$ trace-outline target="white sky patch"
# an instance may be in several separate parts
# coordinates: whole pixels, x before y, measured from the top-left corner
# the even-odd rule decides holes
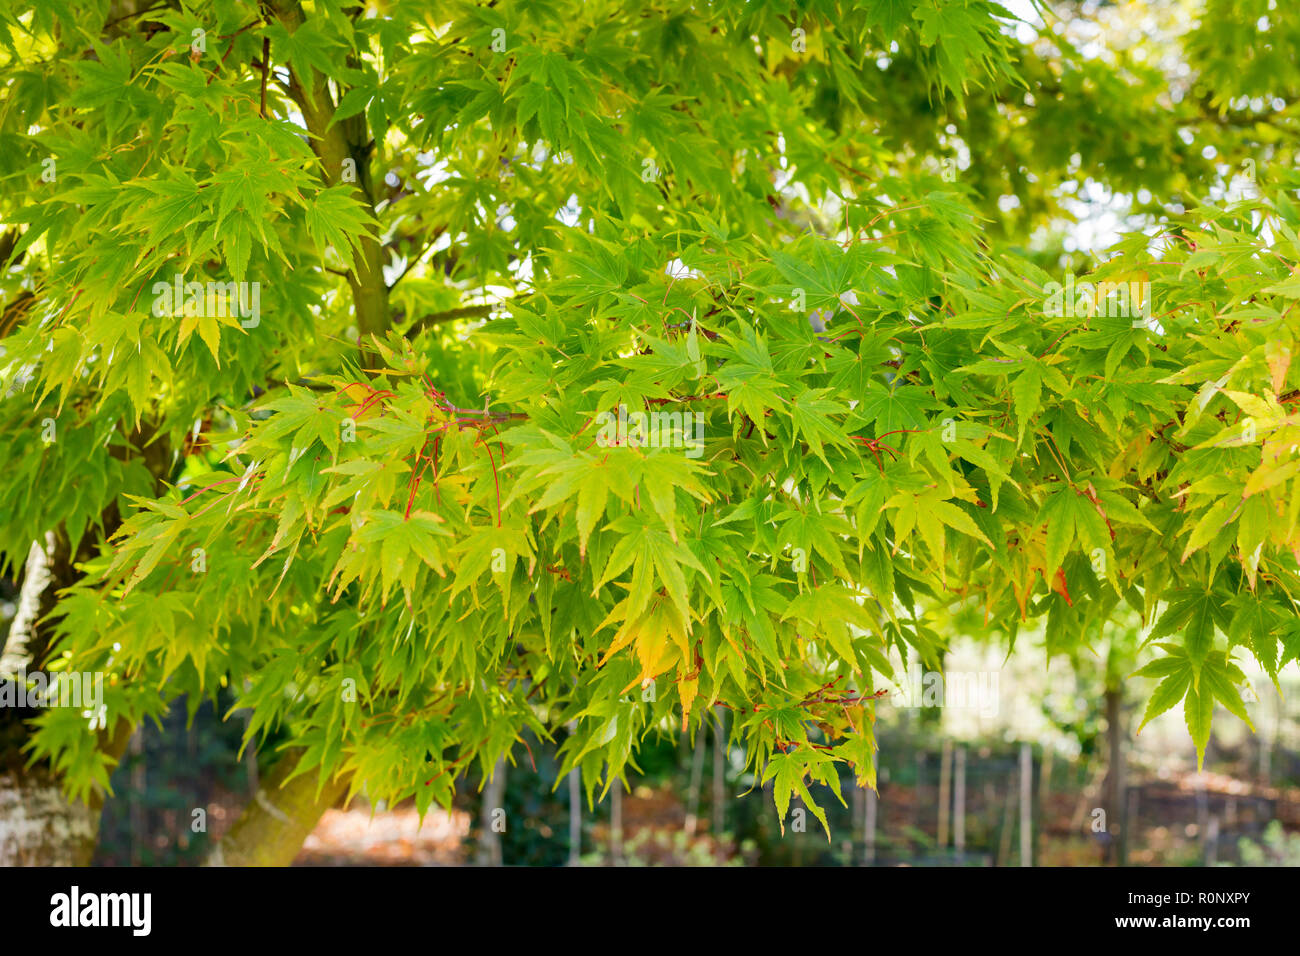
[[[573,228],[578,226],[582,215],[582,208],[576,195],[570,195],[562,208],[557,211],[556,218],[567,227]]]
[[[1003,0],[1002,6],[1021,21],[1010,25],[1010,31],[1019,42],[1027,44],[1032,43],[1046,26],[1031,0]]]
[[[687,266],[679,259],[674,259],[667,264],[665,269],[665,273],[675,280],[688,278],[695,279],[704,279],[704,274]]]
[[[391,286],[406,269],[409,263],[409,257],[400,257],[383,266],[383,272],[386,283]],[[439,252],[447,250],[452,245],[452,238],[445,233],[437,239],[432,245],[422,251],[421,255],[424,260]]]
[[[1078,194],[1074,197],[1062,196],[1061,203],[1063,208],[1078,218],[1078,222],[1070,230],[1070,234],[1064,241],[1064,247],[1069,251],[1097,252],[1109,248],[1119,241],[1122,232],[1130,231],[1134,224],[1123,218],[1129,204],[1102,185],[1088,178],[1082,183]]]
[[[452,177],[449,164],[445,159],[432,164],[428,164],[414,175],[426,191],[431,190],[433,186],[437,185]]]

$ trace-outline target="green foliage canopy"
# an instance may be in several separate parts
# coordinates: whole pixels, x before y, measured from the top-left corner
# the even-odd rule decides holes
[[[51,528],[85,559],[59,603],[51,666],[106,672],[108,719],[136,723],[178,698],[235,688],[255,738],[279,728],[305,753],[298,771],[345,775],[376,798],[448,802],[456,776],[519,754],[519,731],[570,728],[562,753],[593,791],[625,773],[646,733],[696,729],[714,705],[732,711],[734,738],[782,811],[813,782],[838,788],[838,764],[874,785],[873,700],[887,691],[900,653],[937,665],[955,612],[1007,638],[1041,625],[1052,656],[1086,649],[1123,603],[1151,626],[1142,669],[1151,716],[1180,704],[1201,752],[1216,703],[1244,720],[1242,653],[1273,675],[1300,653],[1298,372],[1292,365],[1300,290],[1292,108],[1300,92],[1290,14],[1212,0],[1186,36],[1143,36],[1093,56],[1056,33],[1023,43],[1007,10],[982,0],[838,2],[282,2],[0,4],[3,269],[0,554],[12,570]],[[1144,190],[1129,233],[1097,261],[1061,256],[1061,228],[1082,182],[1124,195]],[[54,761],[77,794],[105,784],[112,757],[80,713],[54,709],[41,717],[31,753]],[[184,283],[257,283],[257,309],[220,311],[184,292],[165,303],[178,274]],[[1050,306],[1066,266],[1135,291],[1122,308],[1092,291]],[[654,420],[657,441],[603,440],[601,413]],[[1237,162],[1259,172],[1247,197],[1223,197]],[[1224,40],[1253,49],[1253,68],[1237,71]],[[1170,55],[1194,71],[1185,84],[1159,63]]]

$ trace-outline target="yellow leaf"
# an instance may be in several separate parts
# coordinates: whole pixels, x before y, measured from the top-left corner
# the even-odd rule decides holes
[[[684,733],[687,729],[689,714],[698,691],[698,677],[680,677],[677,682],[678,691],[682,706],[682,729]]]
[[[1272,390],[1276,393],[1283,393],[1287,374],[1291,361],[1291,351],[1288,343],[1276,340],[1270,340],[1265,347],[1266,361],[1270,371]]]
[[[198,317],[187,315],[182,318],[179,331],[177,346],[178,351],[183,346],[196,327],[198,322]]]
[[[218,351],[220,333],[217,319],[209,316],[205,316],[198,319],[198,332],[212,354],[219,368],[220,366]]]

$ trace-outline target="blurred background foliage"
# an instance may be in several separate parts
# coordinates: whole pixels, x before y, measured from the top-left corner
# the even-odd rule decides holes
[[[558,744],[530,734],[519,765],[508,766],[498,794],[480,775],[459,786],[452,813],[462,822],[437,831],[438,854],[418,845],[418,834],[435,830],[436,807],[418,832],[409,827],[389,842],[381,861],[365,834],[397,810],[359,798],[331,814],[355,817],[351,839],[322,826],[318,843],[299,863],[414,865],[421,862],[538,866],[591,865],[976,866],[1020,865],[1021,750],[1027,740],[1032,754],[1031,846],[1037,865],[1135,864],[1289,866],[1300,862],[1300,722],[1282,703],[1300,692],[1300,680],[1284,685],[1280,700],[1263,674],[1254,675],[1263,703],[1257,734],[1227,725],[1213,737],[1201,775],[1178,713],[1158,718],[1136,738],[1125,735],[1125,810],[1136,814],[1128,842],[1114,819],[1098,832],[1107,757],[1102,677],[1085,669],[1045,671],[1032,663],[1000,669],[996,707],[882,705],[877,731],[881,749],[878,797],[856,788],[848,774],[840,781],[844,802],[824,801],[832,839],[796,803],[783,833],[770,798],[743,769],[743,756],[710,732],[694,740],[648,737],[622,794],[607,793],[592,806],[579,796],[579,846],[572,846],[569,779],[558,777]],[[113,779],[114,797],[105,805],[98,864],[196,865],[247,800],[257,771],[247,755],[240,759],[240,713],[223,722],[204,701],[187,727],[183,707],[138,733]],[[947,666],[957,675],[999,663],[977,640],[955,641]],[[957,847],[955,805],[964,801],[964,846]],[[964,796],[957,795],[957,753],[965,753]],[[207,832],[192,831],[195,809],[207,814]],[[1138,701],[1125,698],[1124,720],[1131,728]],[[868,802],[876,803],[874,830],[868,822]],[[946,827],[939,821],[943,805],[950,808]],[[505,827],[492,829],[495,809]]]

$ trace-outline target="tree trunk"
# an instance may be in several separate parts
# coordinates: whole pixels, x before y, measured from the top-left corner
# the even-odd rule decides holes
[[[47,768],[38,765],[21,773],[8,771],[0,772],[0,867],[21,866],[89,866],[96,846],[100,808],[68,800]]]
[[[373,148],[365,116],[359,113],[339,119],[330,91],[328,78],[313,68],[294,66],[289,71],[289,90],[302,115],[311,137],[310,145],[320,158],[322,174],[327,187],[351,182],[355,198],[370,214],[374,215],[373,187],[369,159]],[[383,272],[386,252],[377,236],[368,234],[358,242],[359,252],[348,274],[363,355],[370,354],[369,335],[383,333],[390,325],[388,291]],[[306,20],[301,3],[296,0],[272,0],[269,7],[287,31],[292,35]],[[351,163],[350,175],[344,175]]]
[[[302,753],[290,751],[279,761],[256,792],[253,802],[245,808],[232,828],[214,849],[204,865],[211,866],[250,866],[269,867],[290,865],[325,811],[333,806],[347,790],[347,780],[337,777],[320,788],[318,773],[309,771],[286,781],[301,759]]]
[[[502,821],[508,827],[508,821],[504,816],[504,805],[507,765],[504,758],[499,758],[494,767],[490,780],[485,784],[482,794],[480,813],[480,831],[478,863],[482,866],[503,866],[503,842],[496,827],[499,813]]]
[[[44,761],[28,766],[23,749],[31,733],[28,721],[38,713],[32,708],[6,708],[0,711],[0,866],[82,866],[90,864],[97,842],[102,798],[94,797],[89,804],[69,799],[60,788],[58,779]],[[59,536],[49,533],[43,542],[34,542],[27,560],[16,615],[0,653],[0,680],[20,678],[21,672],[41,669],[47,653],[50,635],[49,613],[54,609],[56,591],[76,580],[74,561],[67,543]],[[131,727],[119,720],[111,736],[101,730],[100,748],[111,757],[120,757],[129,739]]]
[[[1122,712],[1122,691],[1117,688],[1107,688],[1104,696],[1107,726],[1108,766],[1105,788],[1107,830],[1110,838],[1105,845],[1105,862],[1112,862],[1118,856],[1117,833],[1122,835],[1125,827],[1123,799],[1125,783],[1124,776]]]

